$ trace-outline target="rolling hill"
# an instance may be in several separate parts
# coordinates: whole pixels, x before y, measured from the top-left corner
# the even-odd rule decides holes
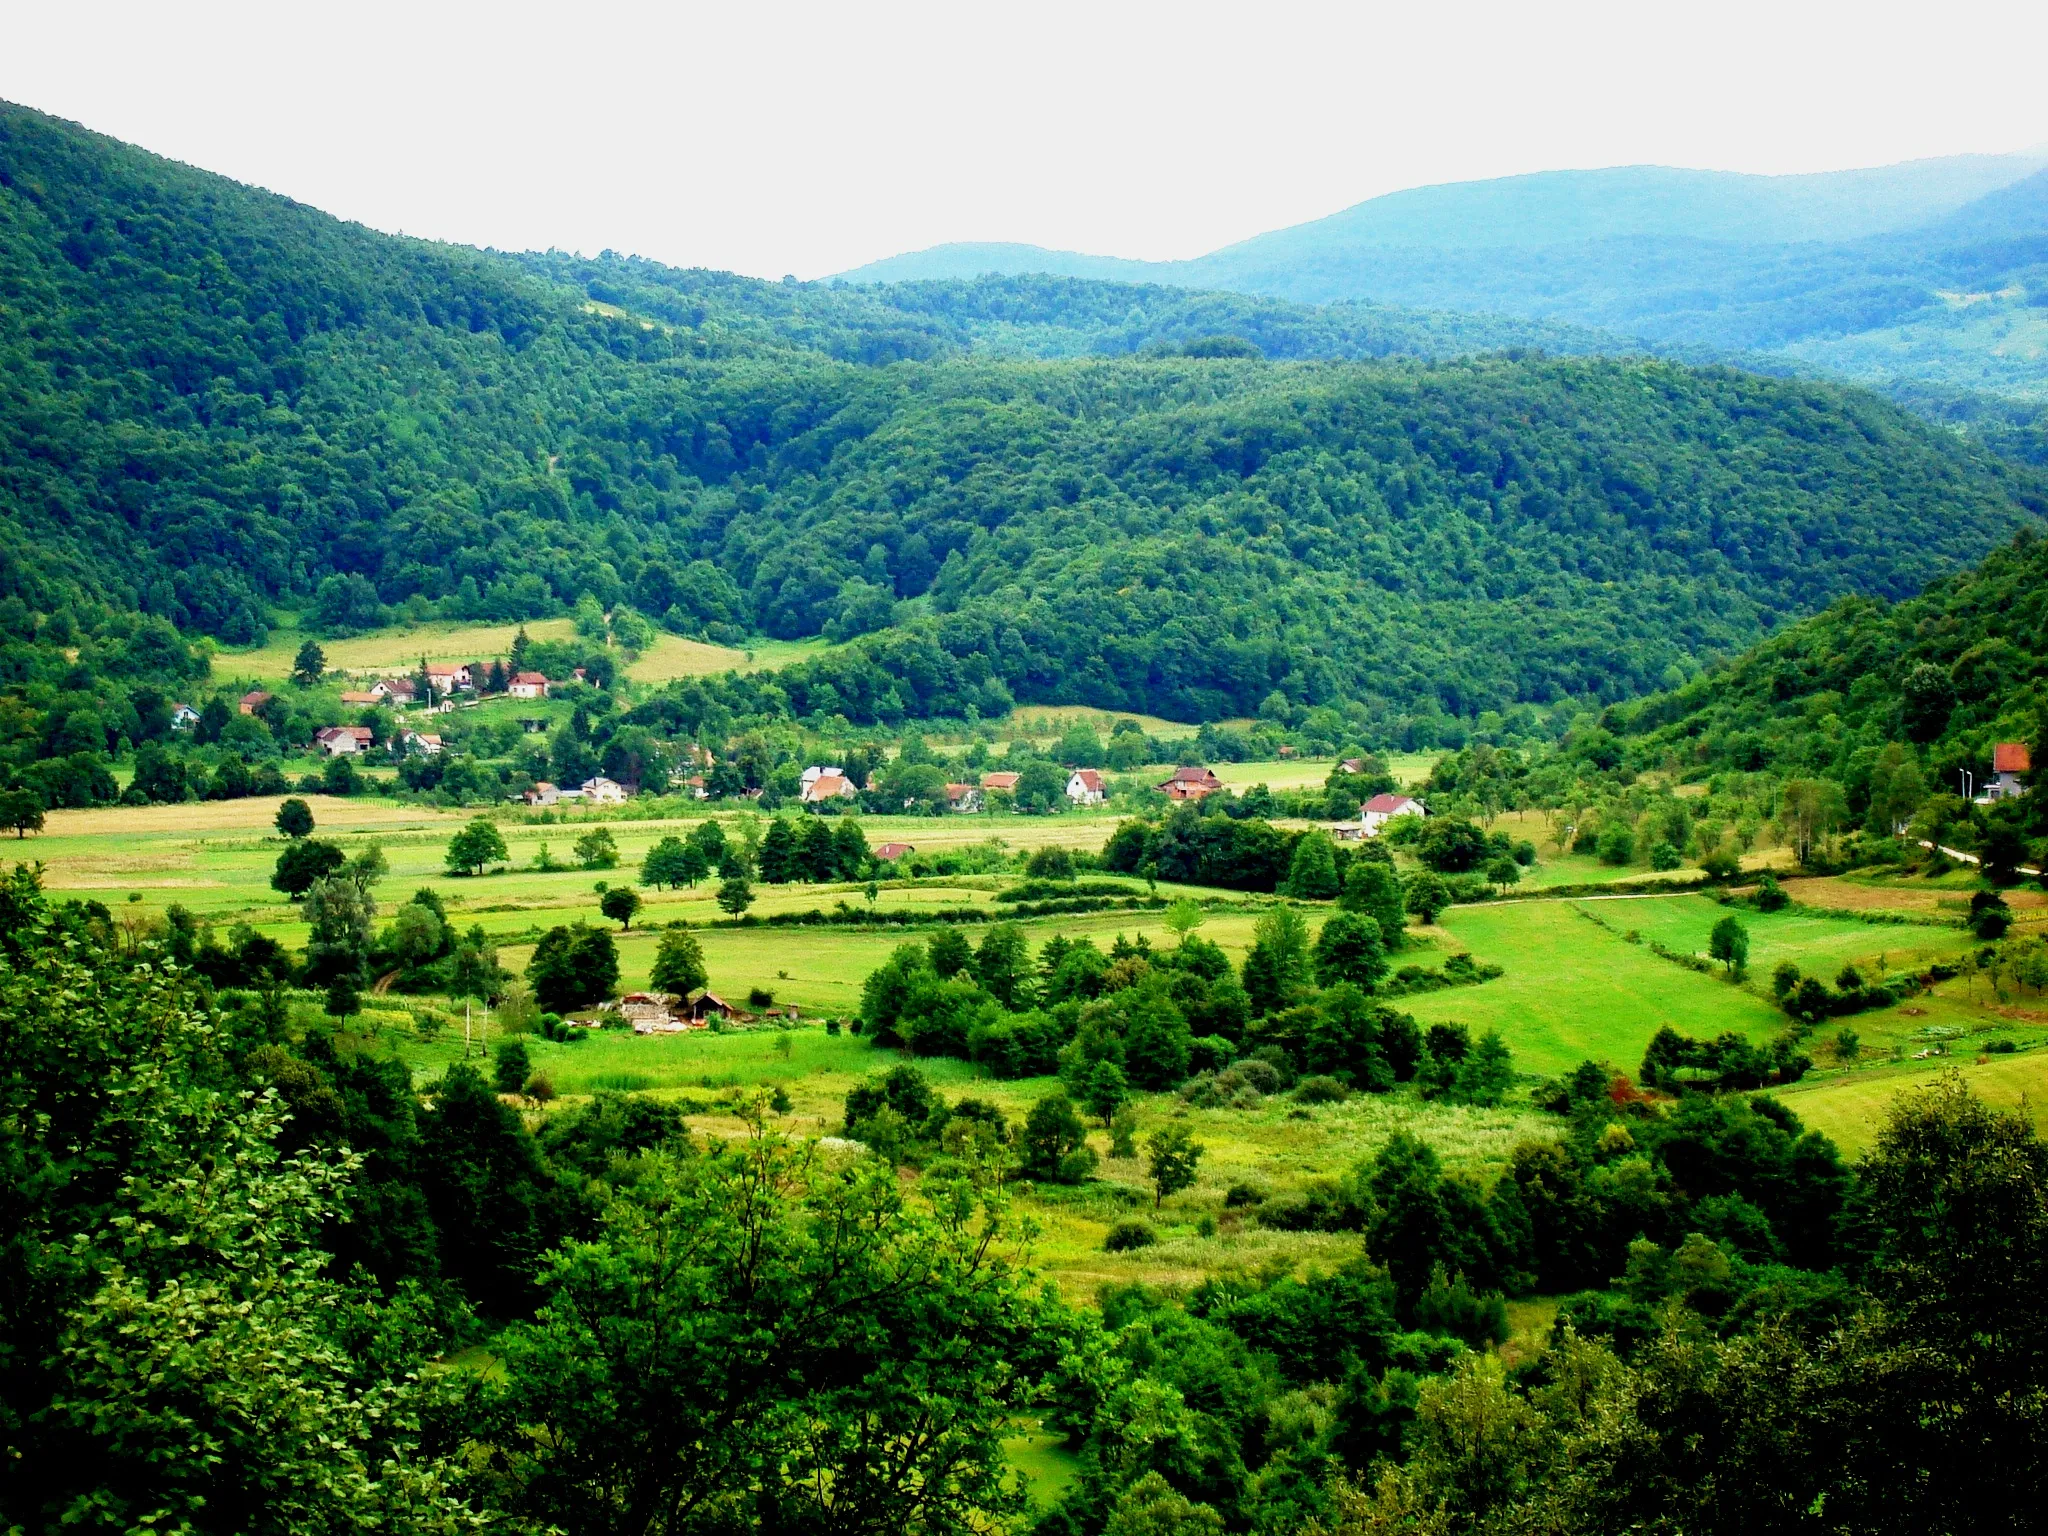
[[[235,645],[257,640],[280,605],[337,634],[403,617],[502,621],[631,604],[680,634],[851,642],[777,675],[799,712],[869,721],[1044,700],[1202,719],[1331,701],[1374,716],[1477,712],[1568,695],[1615,699],[1672,681],[1847,592],[1898,598],[1976,558],[2048,507],[2040,478],[1855,389],[1635,358],[1468,354],[1507,345],[1601,351],[1601,338],[1544,323],[1190,294],[1169,288],[1007,281],[865,287],[764,282],[608,257],[512,256],[384,236],[19,108],[2,109],[0,136],[0,625],[16,636],[90,635],[140,612]]]

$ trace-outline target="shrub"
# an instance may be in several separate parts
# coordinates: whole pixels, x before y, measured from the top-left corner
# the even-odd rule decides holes
[[[1152,1246],[1158,1242],[1157,1233],[1149,1222],[1135,1218],[1125,1218],[1113,1223],[1104,1240],[1104,1251],[1112,1253],[1130,1251]]]
[[[1266,1198],[1265,1191],[1253,1185],[1240,1182],[1229,1185],[1224,1198],[1225,1209],[1238,1209],[1262,1204]]]
[[[535,1074],[526,1081],[522,1090],[525,1097],[534,1102],[544,1104],[553,1100],[556,1096],[556,1091],[550,1079],[544,1074]]]
[[[1319,1075],[1304,1078],[1296,1088],[1294,1096],[1298,1102],[1306,1104],[1327,1104],[1344,1102],[1350,1095],[1350,1089],[1340,1080],[1334,1076]]]
[[[748,1002],[750,1007],[763,1010],[773,1007],[775,1000],[773,990],[755,986],[748,991]]]
[[[1753,900],[1757,909],[1762,912],[1773,912],[1783,910],[1790,902],[1790,897],[1782,888],[1773,875],[1766,873],[1761,877]]]

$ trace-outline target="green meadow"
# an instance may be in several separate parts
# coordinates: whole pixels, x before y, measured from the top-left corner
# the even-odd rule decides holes
[[[1650,947],[1703,954],[1712,925],[1730,910],[1704,894],[1542,897],[1545,887],[1642,876],[1549,850],[1535,816],[1501,821],[1545,850],[1514,899],[1452,908],[1434,928],[1413,927],[1401,962],[1434,967],[1459,950],[1504,969],[1498,980],[1400,1000],[1418,1019],[1500,1031],[1526,1087],[1591,1057],[1632,1072],[1657,1029],[1767,1039],[1787,1026],[1769,995],[1769,971],[1783,959],[1831,980],[1845,963],[1880,977],[1958,957],[1967,946],[1960,928],[1866,923],[1852,911],[1738,912],[1751,937],[1750,978],[1740,985],[1672,963]],[[735,1134],[734,1097],[783,1089],[792,1107],[777,1123],[805,1136],[839,1131],[847,1089],[897,1058],[823,1024],[855,1013],[863,980],[897,944],[923,937],[930,924],[883,928],[734,926],[715,908],[709,883],[692,890],[650,891],[632,929],[617,933],[625,987],[645,985],[662,925],[685,920],[700,937],[714,989],[738,1002],[757,989],[801,1014],[797,1026],[643,1038],[607,1029],[570,1045],[527,1038],[534,1063],[566,1101],[609,1088],[692,1099],[700,1134]],[[1340,1237],[1269,1231],[1222,1202],[1233,1183],[1283,1194],[1310,1178],[1342,1174],[1402,1126],[1421,1130],[1452,1163],[1483,1175],[1499,1168],[1517,1139],[1557,1131],[1519,1092],[1498,1111],[1430,1106],[1408,1091],[1311,1109],[1274,1097],[1255,1109],[1188,1110],[1172,1095],[1140,1100],[1141,1128],[1184,1118],[1207,1148],[1198,1185],[1159,1214],[1162,1242],[1128,1255],[1100,1251],[1109,1223],[1151,1203],[1140,1164],[1106,1158],[1099,1183],[1032,1196],[1039,1263],[1077,1293],[1125,1278],[1177,1284],[1230,1265],[1337,1263],[1347,1249]],[[477,878],[450,877],[443,864],[446,841],[472,815],[376,798],[312,798],[319,834],[351,852],[376,844],[390,865],[377,897],[386,913],[421,887],[436,891],[460,927],[483,926],[516,973],[547,926],[578,920],[600,923],[598,885],[633,881],[649,846],[701,820],[625,821],[610,813],[495,812],[510,850],[509,868]],[[16,844],[56,892],[96,898],[130,923],[178,902],[218,928],[243,921],[297,948],[306,938],[298,910],[267,884],[283,840],[272,829],[276,800],[53,812],[43,835]],[[1857,1148],[1891,1095],[1944,1065],[1915,1053],[1947,1049],[1989,1096],[2039,1103],[2048,1082],[2048,1051],[1970,1060],[1995,1035],[2031,1047],[2048,1023],[1956,980],[1899,1008],[1847,1020],[1862,1042],[1856,1060],[1838,1058],[1832,1022],[1810,1037],[1817,1071],[1782,1095],[1818,1128]],[[996,840],[1011,854],[1049,845],[1098,850],[1118,817],[1094,812],[1048,817],[863,818],[869,842],[901,841],[929,852]],[[372,995],[360,1028],[427,1082],[464,1053],[461,1013],[425,1000]],[[872,898],[877,910],[916,913],[963,906],[1004,914],[996,896],[1013,875],[885,881]],[[1171,944],[1159,912],[1115,910],[1023,920],[1034,948],[1059,933],[1110,944],[1118,934]],[[1208,905],[1201,933],[1240,962],[1272,898],[1190,889]],[[946,1093],[987,1097],[1017,1121],[1051,1083],[988,1081],[967,1063],[936,1059],[920,1065]],[[861,885],[758,887],[755,914],[870,904]],[[602,823],[620,848],[616,869],[575,868],[575,840]],[[1866,906],[1892,898],[1835,881],[1842,900]],[[752,813],[715,812],[732,835]],[[480,1011],[471,1015],[472,1043],[490,1027]],[[1295,764],[1238,765],[1278,774]],[[1313,927],[1329,909],[1310,903]]]

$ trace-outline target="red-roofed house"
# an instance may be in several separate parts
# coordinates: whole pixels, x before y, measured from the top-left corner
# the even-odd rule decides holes
[[[822,772],[801,787],[801,801],[806,804],[819,804],[834,800],[855,798],[857,792],[852,782],[839,771],[829,769]]]
[[[908,856],[916,851],[914,845],[897,842],[890,842],[878,846],[874,851],[874,855],[877,860],[885,862],[892,862]]]
[[[1170,799],[1178,801],[1196,801],[1224,788],[1222,781],[1207,766],[1183,766],[1176,769],[1172,778],[1156,787]]]
[[[2031,758],[2029,745],[2019,742],[2002,742],[1994,745],[1992,755],[1993,779],[1985,788],[1982,799],[1995,800],[2018,797],[2026,793],[2026,786],[2020,782],[2021,776],[2031,773]]]
[[[432,691],[443,696],[456,691],[467,691],[474,687],[470,667],[460,664],[444,664],[428,663],[423,670]]]
[[[976,813],[982,810],[984,799],[982,789],[976,785],[961,783],[950,783],[945,787],[949,810],[962,814]]]
[[[1013,792],[1021,774],[1013,771],[997,771],[982,774],[981,786],[984,791]]]
[[[1078,805],[1098,805],[1106,800],[1106,786],[1101,774],[1094,769],[1077,769],[1071,774],[1066,787],[1066,793],[1069,799]]]
[[[1427,813],[1421,803],[1409,797],[1382,792],[1365,802],[1361,810],[1360,820],[1366,836],[1374,836],[1387,821],[1399,816],[1423,816]]]
[[[507,693],[514,698],[543,698],[548,695],[549,681],[543,673],[529,671],[523,671],[514,674],[507,684]]]
[[[244,694],[238,702],[239,714],[246,716],[254,715],[258,709],[272,700],[273,695],[266,691],[257,690]]]
[[[343,705],[362,707],[374,707],[383,702],[383,694],[371,691],[344,691],[340,696],[340,701]]]

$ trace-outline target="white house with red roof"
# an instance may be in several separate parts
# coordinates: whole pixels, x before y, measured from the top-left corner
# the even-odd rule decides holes
[[[801,801],[805,804],[821,804],[837,800],[856,798],[857,791],[850,779],[838,768],[818,769],[813,778],[811,770],[806,770],[806,779],[801,788]]]
[[[1406,796],[1384,793],[1373,796],[1361,808],[1360,821],[1365,837],[1375,836],[1388,821],[1399,816],[1426,816],[1426,811],[1421,802]]]
[[[550,685],[546,675],[533,671],[522,671],[514,674],[507,683],[507,693],[514,698],[530,699],[547,697]]]
[[[1075,770],[1070,776],[1066,786],[1066,796],[1077,805],[1085,806],[1102,804],[1107,798],[1106,784],[1098,770],[1084,768]]]
[[[2031,772],[2031,756],[2028,744],[2020,742],[2002,742],[1994,744],[1992,754],[1993,777],[1977,798],[1982,803],[2023,796],[2028,787],[2020,780]]]

